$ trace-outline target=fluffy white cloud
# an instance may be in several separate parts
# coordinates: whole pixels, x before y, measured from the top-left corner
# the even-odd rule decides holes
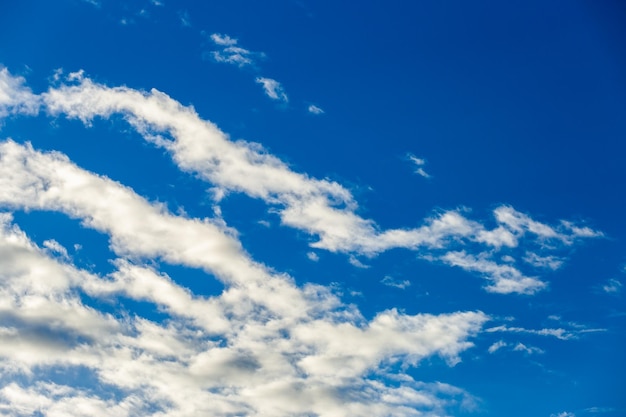
[[[452,364],[458,362],[460,353],[472,345],[468,339],[477,333],[488,317],[479,312],[408,316],[393,310],[383,311],[368,323],[353,307],[344,305],[326,288],[310,284],[298,288],[289,277],[271,272],[249,259],[230,230],[207,220],[190,219],[168,213],[161,205],[149,203],[121,184],[78,168],[59,153],[44,154],[7,140],[0,145],[1,205],[15,209],[59,210],[110,236],[113,251],[126,258],[114,261],[116,270],[106,277],[95,276],[51,256],[33,244],[5,213],[1,218],[0,249],[2,290],[0,294],[0,366],[27,382],[11,383],[0,391],[5,415],[29,415],[35,410],[51,416],[75,408],[74,415],[131,415],[169,415],[173,416],[250,414],[264,416],[313,414],[324,416],[428,415],[438,413],[453,402],[462,402],[466,395],[462,390],[418,383],[404,374],[387,371],[379,367],[382,362],[400,362],[414,367],[426,356],[439,355]],[[207,298],[196,296],[165,275],[137,261],[157,258],[187,266],[203,268],[225,282],[224,293]],[[158,324],[142,317],[101,313],[83,303],[80,294],[114,304],[117,295],[152,303],[169,316],[168,320]],[[100,387],[73,388],[50,380],[51,376],[85,369]],[[383,382],[400,376],[403,382],[399,387]]]
[[[277,81],[273,79],[262,77],[257,77],[256,82],[262,85],[266,95],[272,99],[285,102],[288,102],[288,98],[281,84]]]
[[[0,117],[5,117],[9,114],[21,113],[30,114],[38,113],[40,101],[38,96],[34,95],[30,89],[25,86],[25,79],[22,77],[16,77],[11,75],[7,68],[0,66]]]

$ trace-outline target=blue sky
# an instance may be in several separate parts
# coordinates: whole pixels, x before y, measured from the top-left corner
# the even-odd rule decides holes
[[[232,1],[228,2],[67,0],[53,2],[29,0],[0,4],[0,414],[14,416],[477,416],[613,417],[626,415],[625,368],[626,201],[623,196],[626,120],[626,8],[618,1],[434,2]]]

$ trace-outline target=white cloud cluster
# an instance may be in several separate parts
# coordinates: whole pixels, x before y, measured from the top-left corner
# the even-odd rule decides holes
[[[120,184],[78,168],[59,153],[44,154],[8,140],[0,145],[1,203],[4,207],[61,211],[109,235],[113,251],[121,257],[113,262],[117,270],[103,277],[81,270],[37,247],[5,214],[0,216],[0,258],[2,262],[0,300],[0,368],[15,379],[0,390],[0,410],[6,415],[58,414],[87,415],[162,415],[166,416],[233,415],[284,416],[310,414],[322,416],[409,416],[441,414],[451,403],[465,401],[467,393],[443,384],[425,384],[380,365],[398,363],[416,366],[424,356],[439,355],[454,365],[487,318],[482,312],[461,312],[438,315],[406,315],[394,310],[383,311],[367,322],[354,307],[344,305],[327,288],[311,284],[298,288],[290,277],[272,272],[249,259],[230,231],[207,220],[189,219],[167,213],[163,207],[148,202]],[[198,297],[140,260],[159,258],[173,263],[202,268],[225,282],[223,294],[207,297]],[[84,303],[84,297],[114,304],[117,296],[152,303],[169,317],[160,323],[135,315],[103,313]],[[71,387],[55,379],[58,375],[82,370],[98,383]],[[387,382],[400,377],[399,385]]]
[[[211,57],[217,62],[232,64],[241,67],[254,64],[254,58],[257,56],[263,56],[263,54],[257,53],[238,46],[238,40],[229,36],[216,33],[209,35],[210,40],[217,46],[222,49],[211,51]]]
[[[250,66],[254,66],[256,58],[263,57],[264,53],[253,52],[238,45],[238,40],[225,34],[213,33],[209,37],[212,43],[221,49],[210,52],[211,58],[217,62],[232,64],[239,67]],[[289,101],[288,97],[281,83],[274,79],[260,76],[255,79],[256,84],[261,84],[266,95],[273,100],[280,101],[286,103]],[[319,114],[324,113],[322,109],[316,106],[310,105],[308,111],[315,114]]]
[[[453,366],[489,317],[478,311],[408,315],[391,308],[367,321],[354,306],[344,304],[329,288],[313,284],[297,286],[292,278],[251,260],[232,229],[220,219],[198,219],[170,213],[163,205],[151,203],[123,185],[74,165],[65,154],[39,152],[31,146],[8,140],[0,142],[0,206],[6,210],[43,210],[60,212],[109,237],[115,270],[104,277],[73,266],[68,251],[52,239],[37,247],[6,213],[0,215],[0,369],[9,381],[0,390],[0,412],[7,415],[59,414],[89,415],[236,416],[430,416],[446,414],[448,406],[472,403],[466,392],[446,384],[417,382],[404,372],[407,366],[417,366],[423,358],[438,354]],[[542,252],[553,247],[572,245],[578,238],[599,236],[598,232],[565,221],[553,226],[538,222],[506,205],[494,209],[495,229],[464,217],[463,210],[442,211],[414,229],[381,230],[374,221],[357,215],[358,206],[349,190],[328,179],[319,180],[294,171],[257,144],[231,140],[213,124],[156,89],[148,93],[125,87],[108,88],[74,72],[66,83],[37,96],[24,86],[24,80],[0,71],[0,107],[5,113],[33,114],[41,107],[53,115],[64,115],[90,124],[94,118],[121,114],[148,141],[167,150],[178,167],[212,184],[216,201],[235,191],[265,201],[284,223],[318,238],[311,247],[348,254],[357,264],[356,255],[369,256],[397,247],[418,251],[425,258],[452,265],[484,275],[491,283],[489,291],[531,293],[545,285],[536,278],[525,276],[511,264],[516,259],[501,252],[522,246],[529,263],[548,257]],[[222,294],[198,296],[155,268],[153,260],[200,269],[224,283]],[[161,322],[115,309],[118,297],[154,304],[167,318]],[[543,334],[565,339],[584,330],[543,329],[538,331],[497,325],[486,331]],[[70,386],[57,376],[83,371],[85,386]],[[112,314],[91,307],[90,300],[113,305]],[[232,47],[234,40],[222,35],[213,41]],[[495,254],[511,257],[504,265],[497,262]],[[407,283],[387,280],[400,287]]]
[[[356,215],[358,206],[349,190],[334,181],[314,179],[293,171],[284,163],[264,150],[260,145],[241,141],[233,142],[213,124],[200,118],[192,108],[184,106],[157,90],[147,93],[124,87],[111,88],[94,82],[78,73],[69,74],[74,83],[53,88],[39,97],[50,114],[77,118],[88,124],[97,116],[106,117],[119,112],[149,141],[168,150],[181,170],[198,175],[213,186],[217,196],[224,196],[231,192],[242,192],[254,198],[262,198],[280,215],[282,223],[318,237],[318,241],[311,243],[312,247],[331,251],[372,256],[392,248],[404,248],[420,251],[424,258],[452,265],[483,275],[493,283],[486,289],[501,293],[532,293],[545,287],[545,283],[534,277],[525,276],[516,265],[500,263],[495,256],[505,250],[518,248],[523,240],[528,242],[521,246],[535,245],[533,252],[524,251],[525,260],[532,265],[556,265],[561,261],[544,253],[574,244],[577,239],[601,236],[599,232],[563,220],[555,227],[537,221],[509,206],[498,206],[493,213],[497,226],[492,229],[465,217],[462,210],[448,210],[426,219],[421,227],[410,229],[397,229],[381,231],[374,221]],[[224,35],[216,37],[218,43],[231,44],[234,40]],[[468,254],[465,249],[469,244],[481,246],[471,250],[476,254]],[[279,99],[279,92],[273,91]]]

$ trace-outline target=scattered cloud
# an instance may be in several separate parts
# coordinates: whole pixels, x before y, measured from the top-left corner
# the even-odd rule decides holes
[[[238,40],[227,35],[223,34],[214,33],[209,36],[209,40],[221,49],[210,51],[209,56],[217,62],[232,64],[241,67],[249,65],[254,65],[256,58],[264,57],[264,53],[253,52],[238,45]]]
[[[574,413],[566,412],[562,412],[555,414],[551,414],[550,417],[575,417],[575,415]]]
[[[552,270],[558,270],[564,263],[563,259],[559,258],[555,256],[540,256],[535,253],[531,252],[527,252],[523,259],[527,263],[538,268],[544,268]]]
[[[357,268],[364,269],[368,269],[370,266],[361,262],[358,258],[354,256],[350,256],[348,260],[351,265]]]
[[[429,178],[432,176],[426,172],[423,167],[426,163],[426,159],[419,158],[411,154],[407,154],[408,159],[415,165],[415,173],[425,178]]]
[[[619,294],[622,290],[623,285],[619,280],[612,278],[613,279],[609,279],[607,283],[602,286],[602,290],[606,293],[611,294]]]
[[[54,239],[44,240],[43,245],[44,247],[66,259],[70,259],[66,248],[64,247]]]
[[[389,276],[385,276],[381,281],[384,285],[401,289],[405,289],[411,285],[411,282],[407,280],[395,280],[393,277]]]
[[[546,284],[535,277],[529,277],[524,275],[516,268],[507,264],[499,264],[489,259],[487,254],[483,253],[477,256],[466,253],[466,251],[455,251],[446,253],[439,258],[448,265],[460,267],[466,270],[480,273],[487,279],[494,282],[485,289],[490,292],[507,294],[509,293],[532,294],[544,288]]]
[[[10,114],[36,114],[39,110],[40,102],[39,97],[33,94],[30,88],[26,87],[24,78],[11,75],[7,68],[0,66],[0,118],[5,117]]]
[[[533,329],[529,329],[518,327],[511,327],[502,325],[485,329],[486,332],[491,333],[498,332],[519,333],[554,337],[561,340],[568,340],[577,338],[584,333],[603,332],[607,329],[593,328],[577,328],[573,329],[553,328]]]
[[[488,349],[488,351],[491,355],[502,348],[507,346],[507,343],[501,340],[500,341],[493,343]]]
[[[513,351],[519,352],[523,352],[529,355],[536,354],[541,354],[545,353],[542,349],[535,347],[530,346],[530,347],[520,342],[513,347]]]
[[[319,107],[315,105],[311,104],[312,105],[309,105],[307,109],[309,113],[311,113],[317,115],[323,114],[325,113],[324,110]]]
[[[318,262],[319,260],[320,259],[318,254],[314,252],[307,252],[307,258],[312,261],[314,262]]]
[[[262,77],[257,77],[256,82],[262,85],[267,96],[274,100],[288,102],[288,98],[281,84],[277,81],[273,79]]]

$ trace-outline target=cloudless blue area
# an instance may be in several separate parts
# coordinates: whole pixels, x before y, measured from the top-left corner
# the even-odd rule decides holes
[[[375,220],[381,228],[416,227],[438,210],[468,207],[468,216],[494,227],[491,210],[506,203],[542,222],[555,225],[561,218],[580,222],[606,234],[563,252],[569,258],[561,270],[542,274],[550,288],[533,296],[503,295],[484,292],[484,280],[463,270],[428,262],[405,250],[392,250],[375,258],[358,258],[370,268],[354,268],[346,255],[311,249],[312,236],[283,226],[263,202],[232,194],[222,205],[225,221],[239,231],[241,242],[254,259],[293,276],[297,283],[335,284],[345,300],[358,306],[367,318],[394,306],[411,314],[480,310],[500,321],[513,317],[512,326],[534,329],[560,327],[569,322],[606,331],[586,333],[572,340],[508,333],[482,333],[454,368],[434,357],[410,372],[419,380],[440,381],[459,386],[481,399],[476,416],[545,417],[567,411],[579,416],[626,416],[626,308],[623,294],[606,294],[600,289],[610,278],[626,283],[626,197],[626,3],[619,1],[318,1],[300,0],[203,2],[165,0],[162,7],[145,0],[101,2],[100,7],[83,0],[0,1],[0,62],[38,93],[47,89],[57,68],[66,73],[83,69],[88,76],[106,85],[159,90],[186,105],[193,105],[201,117],[217,124],[230,138],[258,142],[299,172],[338,181],[354,193],[361,216]],[[164,151],[142,141],[122,119],[97,120],[87,129],[77,120],[20,117],[5,120],[0,133],[19,142],[32,141],[34,148],[64,152],[80,166],[126,184],[145,197],[197,217],[213,217],[206,184],[178,170]],[[109,272],[107,240],[56,213],[15,214],[20,226],[39,242],[54,237],[67,247],[83,241],[81,256],[99,271]],[[263,53],[252,69],[217,63],[206,56],[214,47],[207,36],[213,33],[229,34],[247,49]],[[200,294],[216,294],[222,286],[194,281],[208,278],[203,273],[169,265],[163,271]],[[254,80],[258,74],[279,80],[290,98],[287,104],[272,103]],[[508,349],[489,354],[487,348],[500,339],[539,348],[545,353],[532,355]],[[406,154],[424,158],[430,179],[417,175]],[[412,283],[405,290],[381,284],[385,275]],[[307,113],[310,103],[323,108],[324,114]],[[311,250],[320,257],[316,263],[306,257]],[[191,26],[182,25],[180,16],[187,16]]]

